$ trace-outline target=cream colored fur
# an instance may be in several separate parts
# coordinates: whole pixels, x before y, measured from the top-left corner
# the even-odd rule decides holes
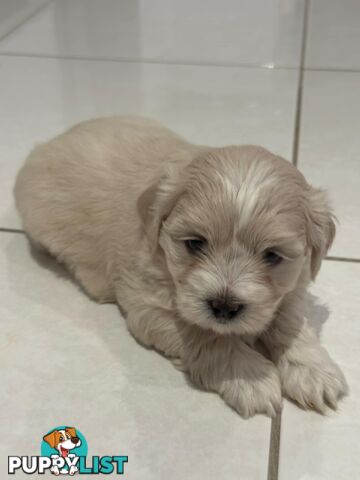
[[[160,350],[189,375],[196,384],[220,394],[225,401],[245,417],[260,413],[274,415],[281,407],[282,393],[304,406],[324,411],[326,405],[335,408],[339,398],[348,391],[343,374],[318,342],[307,323],[305,303],[306,287],[317,273],[335,234],[335,227],[324,193],[309,186],[297,169],[288,162],[257,146],[237,146],[213,148],[192,145],[153,121],[136,117],[100,119],[83,123],[33,150],[18,176],[15,193],[24,228],[35,245],[48,251],[67,266],[91,297],[101,302],[117,301],[125,312],[128,329],[142,343]],[[220,295],[229,295],[246,307],[233,321],[218,322],[209,309],[207,299]],[[193,237],[205,239],[203,250],[195,253],[186,248],[186,241]],[[283,259],[278,265],[270,265],[263,259],[267,251],[275,251]],[[256,340],[261,340],[269,351],[270,361],[252,346]]]

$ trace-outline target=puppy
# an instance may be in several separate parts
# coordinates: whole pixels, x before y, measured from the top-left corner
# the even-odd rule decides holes
[[[273,416],[281,407],[282,393],[305,407],[312,407],[323,413],[327,405],[336,409],[337,401],[348,391],[344,376],[314,335],[307,323],[305,301],[307,285],[315,277],[335,235],[334,221],[325,194],[309,185],[299,171],[288,162],[258,146],[236,146],[213,148],[193,145],[155,122],[137,117],[100,119],[82,123],[33,151],[18,176],[15,189],[16,200],[26,232],[34,244],[46,250],[67,266],[89,295],[100,302],[118,302],[125,311],[128,329],[143,345],[156,348],[172,359],[177,366],[187,372],[195,384],[218,394],[245,418],[260,412]],[[269,352],[270,360],[253,347],[255,341],[263,342]]]

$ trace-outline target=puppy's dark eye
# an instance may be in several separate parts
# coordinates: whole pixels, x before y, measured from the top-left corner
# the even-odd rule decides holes
[[[195,254],[200,252],[204,249],[206,242],[204,239],[198,238],[194,238],[192,239],[186,239],[184,242],[187,249],[189,253]]]
[[[277,265],[282,262],[283,258],[278,254],[275,252],[271,250],[269,250],[265,252],[263,256],[265,262],[270,265],[272,266]]]

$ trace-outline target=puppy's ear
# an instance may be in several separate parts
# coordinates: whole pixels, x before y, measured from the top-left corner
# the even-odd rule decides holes
[[[49,444],[51,448],[54,448],[56,444],[56,432],[58,431],[54,430],[56,431],[51,432],[43,437],[43,440]]]
[[[72,427],[68,427],[64,430],[69,433],[71,437],[75,437],[77,436],[76,431],[76,429]]]
[[[336,231],[335,222],[334,224],[335,217],[330,207],[326,193],[324,191],[310,187],[308,195],[307,222],[307,234],[308,244],[311,250],[311,275],[313,280],[314,280],[320,268],[322,260],[326,255],[334,239]]]
[[[169,215],[184,190],[184,182],[180,182],[180,170],[176,167],[172,166],[167,169],[166,173],[152,183],[140,196],[137,203],[137,208],[144,227],[145,234],[148,240],[153,254],[157,248],[159,235],[162,223]]]

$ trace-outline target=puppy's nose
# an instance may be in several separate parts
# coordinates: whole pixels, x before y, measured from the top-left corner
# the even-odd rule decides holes
[[[244,309],[244,305],[230,300],[225,298],[216,298],[212,299],[208,299],[208,303],[214,316],[219,322],[224,323],[232,320],[238,314]]]
[[[71,437],[71,442],[76,445],[79,441],[79,438],[77,437]]]

